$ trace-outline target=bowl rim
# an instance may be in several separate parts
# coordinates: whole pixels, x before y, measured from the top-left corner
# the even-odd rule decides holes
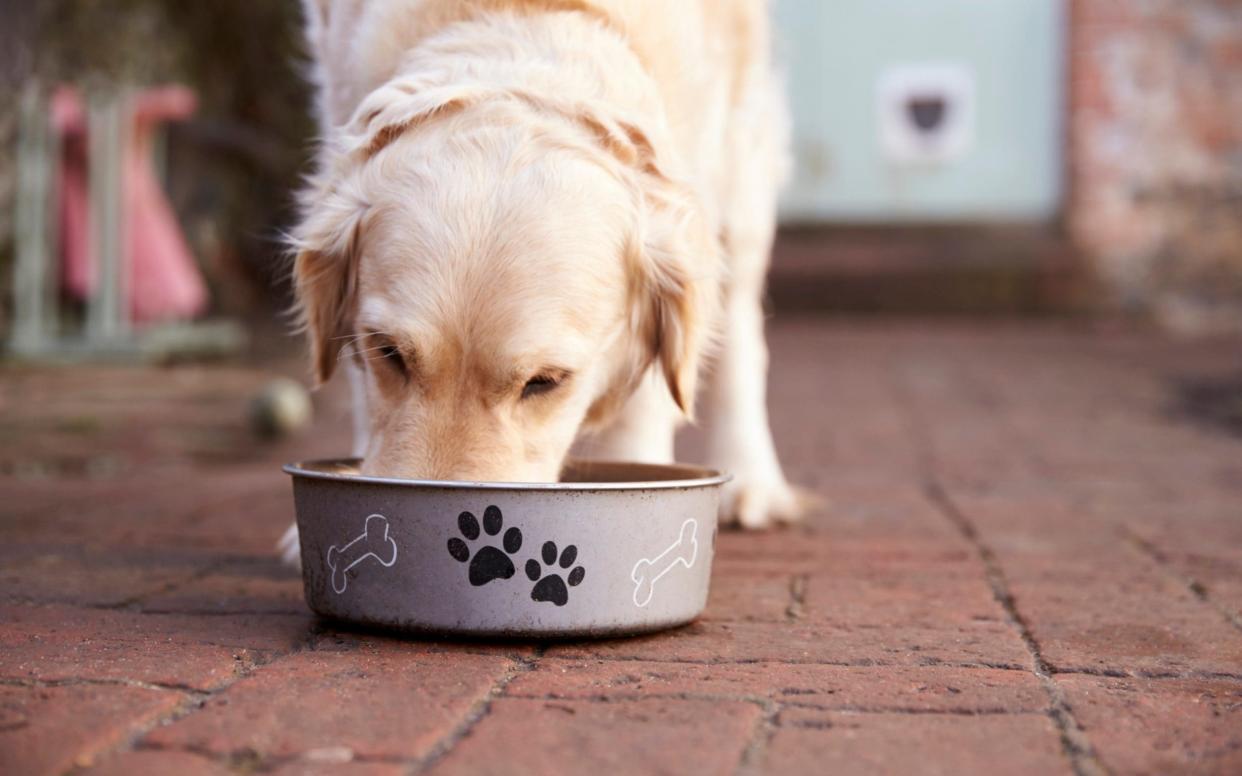
[[[679,478],[629,481],[509,482],[407,479],[350,474],[309,467],[355,465],[362,460],[358,458],[341,458],[337,459],[313,459],[285,464],[281,469],[292,477],[360,484],[371,484],[403,487],[472,490],[547,492],[610,491],[639,491],[715,487],[731,481],[732,475],[704,467],[683,463],[658,464],[622,461],[571,460],[565,465],[636,467],[647,469],[660,469],[685,476]]]

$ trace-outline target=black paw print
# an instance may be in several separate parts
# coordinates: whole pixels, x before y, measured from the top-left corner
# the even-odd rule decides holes
[[[526,562],[525,570],[529,579],[535,582],[531,595],[532,600],[539,602],[548,601],[563,607],[568,601],[568,587],[558,572],[541,577],[543,570],[540,563],[533,558]],[[557,562],[557,548],[555,542],[549,541],[543,544],[541,551],[544,565],[550,567]],[[560,554],[559,566],[567,570],[577,558],[577,547],[569,544]],[[567,582],[570,587],[579,585],[584,578],[585,570],[582,566],[577,566],[568,573]]]
[[[517,527],[511,527],[505,533],[502,540],[503,550],[489,545],[478,549],[471,558],[471,550],[465,541],[457,537],[449,538],[447,545],[449,554],[459,562],[469,561],[468,579],[473,586],[481,586],[496,579],[510,579],[515,573],[515,568],[509,556],[519,551],[522,543],[522,533]],[[503,524],[503,515],[497,506],[487,506],[483,518],[483,529],[489,537],[499,534]],[[462,512],[457,520],[460,532],[467,540],[474,541],[480,537],[479,523],[471,512]]]

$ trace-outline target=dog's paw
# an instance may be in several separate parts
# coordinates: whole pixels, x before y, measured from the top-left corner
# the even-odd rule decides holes
[[[774,476],[756,477],[737,476],[724,485],[719,514],[721,525],[728,526],[736,525],[749,530],[759,530],[778,524],[797,523],[820,502],[819,496],[792,486],[779,474]]]
[[[286,565],[299,570],[301,567],[299,534],[296,523],[290,525],[277,544],[277,549],[282,562]]]

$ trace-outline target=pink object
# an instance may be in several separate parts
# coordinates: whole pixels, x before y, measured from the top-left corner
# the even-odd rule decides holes
[[[155,175],[152,162],[152,141],[154,130],[161,122],[185,118],[195,112],[196,98],[188,88],[168,85],[138,93],[130,101],[130,120],[126,128],[121,167],[122,177],[123,261],[126,268],[130,319],[136,323],[184,319],[203,313],[208,305],[207,289],[169,203]],[[91,242],[88,172],[89,168],[86,111],[77,91],[63,86],[52,96],[51,111],[53,125],[64,139],[59,183],[60,231],[64,290],[78,299],[88,299],[97,285],[94,247]]]

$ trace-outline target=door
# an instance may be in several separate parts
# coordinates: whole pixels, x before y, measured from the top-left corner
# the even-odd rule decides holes
[[[1062,0],[777,0],[777,53],[785,68],[794,126],[795,172],[781,204],[784,222],[954,222],[1047,220],[1058,212],[1061,197],[1064,30]]]

